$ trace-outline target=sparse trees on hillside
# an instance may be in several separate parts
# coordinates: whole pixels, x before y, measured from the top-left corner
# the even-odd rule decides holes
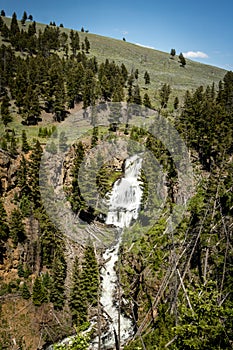
[[[150,76],[148,72],[146,71],[144,75],[145,82],[146,86],[148,84],[150,84]]]
[[[185,57],[184,57],[182,53],[181,52],[179,56],[179,60],[180,62],[182,67],[185,67],[186,63]]]
[[[168,84],[163,84],[163,85],[159,92],[160,99],[161,105],[162,108],[166,108],[167,106],[167,105],[171,91],[170,85]]]
[[[24,25],[28,17],[26,11],[24,11],[21,21],[22,25]]]
[[[172,59],[174,59],[174,58],[176,54],[176,50],[175,49],[171,49],[170,54]]]

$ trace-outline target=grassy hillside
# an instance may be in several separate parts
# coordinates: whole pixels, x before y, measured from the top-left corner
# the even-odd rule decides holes
[[[183,91],[195,89],[201,85],[206,86],[213,82],[217,84],[224,76],[226,72],[225,70],[220,68],[195,62],[187,59],[185,68],[180,67],[177,55],[174,60],[170,59],[170,54],[156,50],[143,47],[123,41],[90,33],[84,33],[80,31],[79,33],[81,42],[86,35],[91,45],[90,56],[96,56],[99,63],[108,59],[110,61],[114,60],[118,64],[124,63],[129,71],[139,69],[139,84],[143,85],[144,81],[143,77],[146,70],[150,73],[151,83],[148,88],[150,96],[153,98],[156,91],[163,83],[169,83],[174,93],[181,96]],[[43,30],[46,25],[37,22],[36,24],[37,30]],[[60,30],[65,32],[69,35],[70,29],[64,28],[60,28]],[[11,18],[5,18],[7,25],[10,26]],[[27,20],[25,29],[27,29],[29,23]],[[20,27],[22,27],[20,20],[19,22]]]

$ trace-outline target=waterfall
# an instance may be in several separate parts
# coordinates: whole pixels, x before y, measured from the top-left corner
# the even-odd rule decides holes
[[[118,260],[118,256],[121,239],[121,234],[124,227],[129,227],[132,221],[137,219],[142,195],[142,191],[140,185],[141,183],[138,179],[140,172],[142,162],[142,158],[137,154],[126,159],[124,167],[124,177],[116,181],[111,191],[108,195],[108,206],[109,208],[105,224],[117,226],[119,230],[119,238],[115,244],[104,252],[103,257],[105,261],[105,266],[101,269],[102,289],[102,294],[100,300],[108,328],[104,334],[101,334],[101,339],[100,350],[119,350],[124,343],[133,336],[133,325],[131,319],[121,314],[119,305],[120,297],[120,292],[118,282],[118,277],[116,273],[115,266]],[[89,348],[90,350],[99,349],[98,340],[97,336],[93,341]],[[72,340],[74,336],[69,336],[61,341],[59,344],[69,344]],[[55,349],[53,345],[47,347],[47,350]],[[94,326],[92,323],[90,329]]]
[[[126,159],[124,173],[124,177],[116,181],[111,192],[109,202],[109,208],[106,220],[106,224],[111,224],[121,228],[125,227],[129,227],[132,220],[137,218],[141,200],[142,192],[138,178],[141,168],[142,158],[137,155],[135,155]]]
[[[100,301],[109,324],[109,330],[101,336],[101,349],[116,349],[126,342],[133,334],[133,326],[131,320],[120,313],[119,298],[118,278],[115,269],[115,265],[118,260],[118,254],[121,241],[121,234],[117,242],[113,247],[109,248],[104,252],[103,257],[106,262],[104,267],[101,272],[102,282],[102,294]],[[128,227],[131,223],[133,219],[137,219],[139,209],[142,195],[141,183],[138,179],[140,172],[142,162],[142,158],[137,154],[126,159],[124,169],[124,177],[116,181],[110,194],[108,200],[109,208],[106,220],[106,224],[110,224],[118,227],[120,233],[124,227]],[[121,343],[116,345],[119,341]]]

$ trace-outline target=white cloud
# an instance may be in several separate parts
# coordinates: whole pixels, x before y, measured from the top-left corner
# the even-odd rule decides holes
[[[123,36],[124,35],[127,35],[128,33],[128,31],[122,31]]]
[[[136,43],[134,44],[142,47],[152,49],[156,49],[152,46],[149,46],[138,43]]]
[[[205,53],[200,51],[189,51],[185,53],[183,53],[183,56],[186,58],[206,58],[210,57]]]

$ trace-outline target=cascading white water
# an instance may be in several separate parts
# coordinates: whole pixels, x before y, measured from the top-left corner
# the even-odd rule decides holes
[[[109,208],[106,220],[106,224],[111,224],[121,228],[125,227],[129,227],[132,220],[137,218],[141,200],[142,192],[138,178],[141,167],[142,159],[137,154],[126,159],[124,173],[124,177],[116,181],[113,187],[109,200]]]
[[[121,234],[116,245],[106,250],[103,256],[106,262],[104,268],[101,273],[102,279],[102,295],[100,301],[107,316],[110,325],[109,329],[105,334],[101,336],[101,349],[116,349],[116,344],[120,339],[119,349],[121,344],[124,344],[133,334],[133,329],[132,321],[128,318],[119,313],[119,297],[117,289],[117,284],[118,278],[115,269],[115,265],[118,259],[118,253],[121,240]],[[108,202],[109,206],[109,209],[106,220],[106,224],[111,224],[121,229],[129,226],[133,219],[137,219],[141,201],[142,194],[141,183],[138,179],[142,162],[142,157],[135,155],[128,158],[125,162],[124,177],[116,181],[110,194]]]
[[[117,288],[118,280],[115,268],[115,265],[118,260],[118,254],[121,241],[121,233],[124,227],[129,227],[132,221],[137,219],[141,201],[142,194],[141,183],[138,179],[140,172],[142,162],[142,158],[137,154],[126,159],[124,169],[124,177],[116,181],[107,201],[108,203],[109,209],[106,220],[106,224],[113,225],[119,228],[119,238],[116,244],[105,251],[103,257],[105,261],[105,265],[101,272],[102,286],[102,294],[100,300],[108,325],[108,329],[105,334],[101,334],[101,342],[100,346],[101,350],[106,350],[113,349],[117,350],[129,339],[133,336],[133,325],[131,320],[120,313],[119,299],[119,288]],[[95,338],[89,348],[90,350],[99,349],[99,339]],[[60,344],[68,344],[73,338],[72,336],[64,339]],[[53,349],[53,345],[46,349],[49,350]]]

